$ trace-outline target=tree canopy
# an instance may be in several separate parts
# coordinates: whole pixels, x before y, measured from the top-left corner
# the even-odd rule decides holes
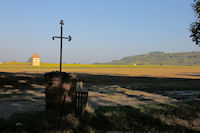
[[[194,0],[193,5],[192,3],[192,7],[196,15],[196,22],[193,22],[190,26],[191,35],[190,37],[192,38],[192,42],[193,40],[196,44],[196,45],[200,46],[200,0]]]

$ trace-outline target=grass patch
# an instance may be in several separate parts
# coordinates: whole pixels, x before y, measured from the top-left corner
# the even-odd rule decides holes
[[[13,95],[11,94],[0,94],[0,98],[4,98],[11,97]]]
[[[200,132],[200,126],[199,124],[200,120],[200,107],[198,102],[194,102],[190,103],[177,103],[166,105],[166,104],[143,106],[138,107],[140,108],[129,107],[131,106],[106,107],[100,107],[96,109],[93,113],[84,112],[80,117],[68,116],[63,117],[60,122],[59,119],[56,115],[52,115],[52,112],[46,112],[44,111],[32,113],[26,113],[18,115],[13,116],[7,120],[0,120],[0,131],[5,133],[16,132],[52,132],[70,131],[71,132],[97,132],[118,131],[146,132],[193,132]],[[21,127],[17,127],[14,125],[18,122],[24,123]]]

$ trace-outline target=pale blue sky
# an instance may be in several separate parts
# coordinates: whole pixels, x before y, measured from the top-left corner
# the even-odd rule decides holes
[[[63,50],[63,62],[72,63],[84,63],[105,62],[131,55],[142,54],[154,51],[174,52],[191,51],[200,51],[200,48],[193,43],[189,37],[190,33],[189,28],[190,23],[194,21],[195,17],[191,5],[192,0],[0,0],[0,62],[16,60],[17,61],[23,62],[27,61],[30,56],[37,52],[41,58],[41,62],[48,62],[59,63],[60,40],[52,40],[51,37],[55,35],[60,35],[60,27],[59,23],[60,19],[64,19],[64,35],[71,35],[73,40],[69,43],[68,41],[64,41]]]

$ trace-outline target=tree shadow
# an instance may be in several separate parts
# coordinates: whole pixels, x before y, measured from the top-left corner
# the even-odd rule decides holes
[[[18,89],[22,90],[35,89],[39,89],[44,88],[44,83],[45,85],[44,79],[42,74],[25,73],[12,73],[4,72],[0,72],[0,88],[3,89]]]
[[[33,93],[29,93],[26,91],[42,92],[44,91],[45,85],[44,79],[42,74],[26,73],[16,73],[0,72],[0,98],[7,98],[15,96],[32,96],[33,98],[34,94]]]
[[[145,97],[145,95],[141,93],[136,95],[135,92],[137,90],[145,93],[148,95],[156,94],[155,97],[162,96],[167,100],[166,97],[167,97],[178,100],[179,101],[183,101],[183,102],[188,99],[193,99],[197,97],[198,99],[200,96],[200,87],[199,89],[200,83],[200,79],[196,79],[174,78],[166,78],[144,77],[139,77],[121,76],[99,75],[80,74],[79,76],[82,81],[87,85],[85,85],[89,92],[97,92],[103,96],[105,97],[104,93],[105,94],[109,97],[111,97],[115,94],[120,94],[121,92],[121,96],[125,96],[128,98],[134,98],[139,100],[142,101],[146,100],[147,101],[151,101],[150,99]],[[118,89],[120,87],[123,89]],[[194,93],[195,91],[199,93]],[[97,94],[98,93],[94,93],[94,95]],[[173,93],[168,93],[168,92],[172,92]],[[187,92],[187,95],[183,95],[186,94]],[[127,91],[130,90],[130,92]],[[194,98],[191,97],[194,96]],[[180,93],[175,93],[178,92]]]
[[[83,131],[89,131],[91,128],[97,131],[119,131],[158,132],[195,132],[195,130],[187,127],[193,127],[192,125],[186,126],[183,124],[179,124],[171,125],[155,116],[164,116],[166,121],[169,116],[172,121],[171,117],[177,118],[182,120],[191,121],[196,118],[199,118],[199,113],[200,111],[198,107],[199,101],[192,102],[186,102],[171,95],[167,95],[161,92],[167,91],[178,90],[176,91],[185,90],[199,90],[200,83],[200,79],[166,78],[136,77],[124,76],[95,75],[89,74],[79,74],[78,76],[80,80],[84,82],[85,86],[89,92],[96,92],[102,94],[100,98],[96,96],[98,102],[100,102],[108,104],[106,107],[97,107],[94,113],[84,113],[80,118],[80,124],[76,127],[72,126],[72,123],[67,119],[63,119],[63,123],[58,127],[63,130],[67,128],[71,129],[78,132]],[[26,88],[31,88],[31,90],[35,90],[44,89],[45,82],[42,74],[16,73],[1,73],[0,78],[0,88],[5,91],[11,89],[17,89],[24,91],[28,89]],[[21,116],[17,117],[11,125],[10,123],[11,119],[7,121],[2,120],[0,124],[1,126],[0,130],[7,130],[2,126],[8,124],[8,128],[10,125],[13,132],[16,127],[12,124],[20,120],[28,125],[25,126],[25,130],[32,132],[31,123],[37,128],[33,131],[47,130],[51,130],[59,128],[55,125],[53,115],[49,115],[50,119],[52,117],[49,123],[44,122],[46,118],[41,116],[45,113],[33,114],[26,113]],[[146,92],[150,94],[156,94],[167,97],[177,99],[179,103],[162,104],[152,99],[148,99],[143,95],[137,95],[133,93],[127,93],[128,90],[136,90]],[[120,94],[125,97],[134,102],[134,100],[143,101],[154,102],[158,105],[156,107],[152,107],[150,103],[147,105],[143,104],[139,106],[145,111],[140,110],[137,108],[130,106],[122,106],[123,104],[125,105],[126,101],[120,101],[118,103],[112,99],[115,94]],[[108,103],[114,104],[117,106],[109,106]],[[108,96],[112,98],[109,99],[104,98]],[[117,90],[118,86],[123,89]],[[102,85],[105,88],[101,88]],[[31,107],[34,104],[30,104]],[[35,84],[35,87],[32,85]]]
[[[192,76],[199,77],[200,80],[200,73],[192,72],[189,73],[176,73],[176,75],[181,75],[188,76]]]
[[[196,130],[189,129],[186,127],[179,125],[169,125],[163,121],[155,117],[152,117],[152,115],[145,113],[140,110],[133,107],[127,106],[109,106],[107,107],[100,107],[95,110],[95,115],[94,113],[92,117],[90,116],[86,116],[89,124],[92,128],[98,131],[126,131],[145,132],[189,132],[193,132]]]
[[[195,79],[179,78],[153,77],[143,77],[125,76],[120,76],[102,75],[83,74],[79,74],[80,79],[85,82],[86,86],[97,85],[120,85],[123,87],[127,87],[135,89],[147,89],[151,91],[156,90],[183,90],[188,89],[188,87],[192,90],[199,89],[200,83],[200,79]]]
[[[90,132],[91,130],[97,132],[106,132],[110,131],[115,132],[168,132],[172,133],[179,132],[199,132],[196,130],[180,125],[171,125],[166,122],[159,119],[147,113],[145,113],[140,110],[133,107],[127,106],[120,106],[116,107],[110,106],[105,107],[100,107],[96,109],[93,113],[84,112],[80,117],[65,117],[60,121],[56,115],[52,115],[52,113],[43,111],[32,113],[25,113],[16,115],[11,118],[7,120],[0,120],[0,131],[5,132],[49,132],[63,131],[80,132]],[[14,125],[18,122],[24,124],[20,127],[17,127]],[[78,121],[77,124],[74,124],[74,121]]]

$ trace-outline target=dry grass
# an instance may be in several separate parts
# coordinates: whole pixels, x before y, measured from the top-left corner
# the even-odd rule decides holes
[[[64,71],[69,72],[90,73],[98,75],[79,74],[80,80],[84,82],[89,89],[97,89],[101,92],[103,100],[115,100],[112,102],[120,102],[124,99],[124,94],[130,97],[134,95],[137,97],[152,97],[153,100],[161,104],[142,104],[138,107],[130,106],[105,106],[94,109],[87,107],[87,111],[79,118],[77,123],[72,122],[73,117],[64,117],[61,122],[53,115],[43,111],[32,113],[25,113],[16,115],[7,120],[0,119],[0,132],[28,132],[67,132],[67,130],[73,132],[100,132],[113,131],[147,132],[200,132],[200,111],[199,100],[187,102],[183,100],[173,96],[169,96],[173,99],[182,100],[179,102],[174,102],[170,104],[166,102],[166,95],[163,95],[163,102],[157,101],[156,98],[163,94],[156,94],[160,91],[181,90],[199,90],[200,82],[199,83],[200,73],[200,68],[191,67],[179,67],[181,68],[160,67],[144,68],[90,68],[64,69]],[[42,74],[32,74],[35,73],[44,73],[56,69],[25,69],[7,68],[5,69],[0,69],[0,71],[12,72],[14,73],[0,73],[0,88],[2,89],[6,96],[19,90],[15,89],[23,90],[31,87],[34,90],[40,90],[44,89],[44,80]],[[22,127],[17,127],[14,125],[18,122],[24,123]],[[40,95],[29,90],[25,94]],[[119,97],[115,94],[120,91],[124,93]],[[156,78],[145,78],[141,76],[158,77]],[[130,75],[128,76],[108,76],[110,75]],[[106,90],[110,99],[106,99]],[[191,78],[189,79],[173,79],[175,78]],[[103,87],[104,93],[99,89]],[[13,90],[9,93],[5,90]],[[93,96],[97,96],[93,90]],[[157,78],[159,77],[169,77],[167,78]],[[119,86],[117,89],[115,85]],[[26,72],[28,73],[21,73]],[[98,86],[100,87],[93,87]]]
[[[67,68],[69,69],[64,68],[63,71],[66,72],[86,73],[91,74],[110,75],[123,75],[130,76],[149,77],[160,77],[179,78],[185,78],[196,79],[200,79],[200,68],[198,67],[144,67],[142,68]],[[59,71],[59,69],[57,68],[37,68],[33,69],[25,68],[3,68],[5,69],[0,68],[0,71],[5,72],[19,72],[38,73],[43,73],[53,71]]]
[[[137,109],[133,107],[128,106],[110,107],[102,107],[97,109],[92,113],[86,112],[78,118],[69,115],[65,117],[60,121],[57,117],[49,112],[44,112],[44,111],[32,113],[25,113],[13,116],[13,117],[7,120],[0,120],[0,131],[5,132],[11,133],[15,132],[20,133],[24,132],[27,133],[34,133],[39,132],[43,133],[60,132],[106,132],[110,131],[117,132],[136,132],[141,133],[148,132],[157,133],[161,132],[172,133],[182,132],[180,133],[198,132],[200,131],[199,124],[199,108],[197,105],[200,103],[196,103],[192,103],[167,105],[166,104],[156,105],[158,106],[150,105],[141,107],[141,109]],[[24,123],[22,127],[16,127],[14,124],[18,122]]]

